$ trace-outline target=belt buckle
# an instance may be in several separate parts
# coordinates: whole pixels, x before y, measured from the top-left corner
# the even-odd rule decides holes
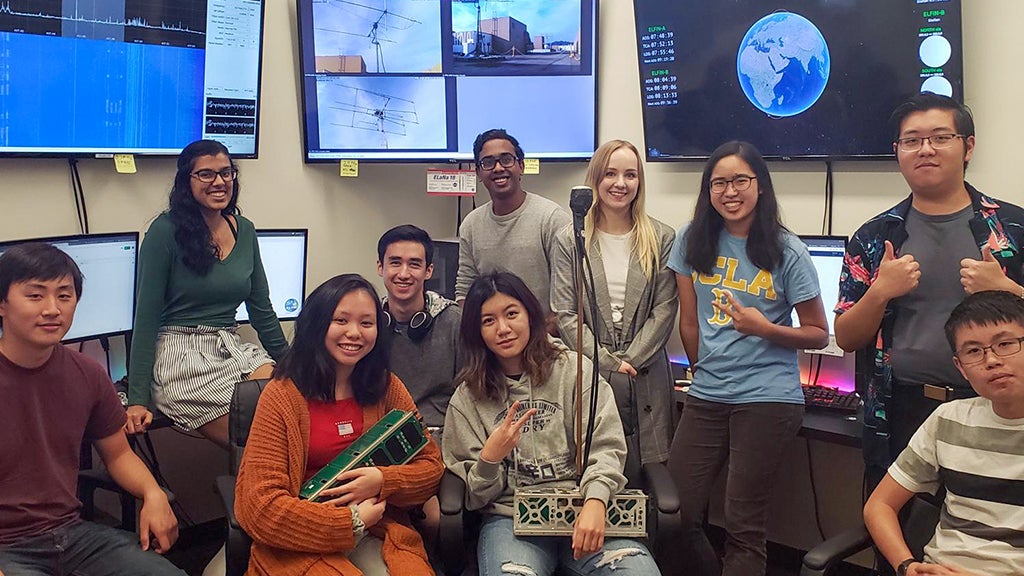
[[[955,397],[953,387],[947,386],[925,384],[923,387],[923,395],[927,398],[941,402],[946,402],[954,399]]]

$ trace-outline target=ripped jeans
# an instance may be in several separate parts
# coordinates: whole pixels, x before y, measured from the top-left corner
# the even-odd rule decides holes
[[[645,546],[636,540],[621,538],[606,539],[602,550],[597,553],[574,561],[570,537],[518,537],[513,534],[513,521],[511,517],[489,514],[484,516],[479,535],[478,548],[479,576],[551,576],[559,568],[559,574],[605,576],[633,574],[647,576],[659,576],[660,572],[654,560]]]

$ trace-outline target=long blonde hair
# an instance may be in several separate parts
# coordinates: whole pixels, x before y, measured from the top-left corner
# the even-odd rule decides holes
[[[584,231],[586,246],[589,252],[593,240],[594,232],[598,227],[601,217],[600,199],[597,187],[603,179],[612,155],[617,150],[625,148],[633,152],[637,159],[638,173],[638,181],[637,194],[631,205],[631,216],[633,223],[630,245],[631,253],[636,254],[646,279],[651,280],[660,268],[660,239],[653,223],[645,211],[645,180],[643,163],[638,149],[630,142],[623,140],[611,140],[601,145],[595,152],[588,167],[585,183],[595,191],[593,203],[585,218]]]

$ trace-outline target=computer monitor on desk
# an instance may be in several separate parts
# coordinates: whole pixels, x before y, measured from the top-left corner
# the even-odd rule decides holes
[[[306,280],[307,245],[308,229],[275,229],[257,231],[257,235],[261,259],[268,281],[272,306],[279,320],[293,320],[298,317],[305,296]],[[239,307],[236,314],[236,321],[240,323],[249,322],[248,313],[244,301]]]
[[[834,312],[838,299],[839,280],[842,270],[843,262],[846,250],[847,240],[845,236],[821,236],[801,235],[800,238],[806,245],[817,273],[828,327],[829,343],[825,348],[818,350],[808,350],[804,352],[837,356],[842,356],[844,353],[835,342],[835,316]],[[793,326],[799,327],[799,319],[795,309],[792,314]]]
[[[43,242],[51,244],[68,254],[77,264],[83,275],[83,294],[77,306],[72,326],[65,337],[64,342],[80,341],[126,333],[132,330],[135,308],[135,287],[138,245],[138,232],[98,234],[43,238],[11,241],[0,243],[0,254],[13,246],[29,242]]]

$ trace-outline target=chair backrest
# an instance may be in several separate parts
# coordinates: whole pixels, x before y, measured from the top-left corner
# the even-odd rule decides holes
[[[269,379],[260,379],[256,380],[248,380],[237,383],[231,398],[229,417],[230,469],[233,476],[237,474],[259,398]]]
[[[920,495],[912,498],[905,510],[901,512],[901,524],[905,540],[915,558],[923,558],[923,548],[933,537],[940,518],[941,508],[929,499]]]
[[[618,408],[620,418],[622,422],[627,448],[627,454],[624,472],[627,479],[627,488],[642,488],[640,449],[640,437],[638,423],[638,416],[633,379],[627,374],[612,371],[608,381],[613,391],[615,403]]]

